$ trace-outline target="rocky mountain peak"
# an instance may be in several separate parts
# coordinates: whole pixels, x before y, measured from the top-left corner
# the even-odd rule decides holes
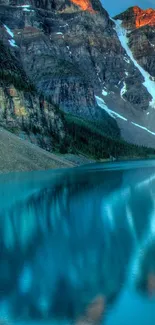
[[[55,10],[63,13],[67,11],[69,13],[77,11],[87,11],[92,14],[97,13],[99,9],[101,12],[103,9],[99,0],[46,0],[48,1],[40,0],[21,0],[23,1],[17,0],[0,0],[0,4],[6,5],[17,6],[30,5],[34,7],[49,10]]]
[[[144,10],[137,6],[133,6],[135,7],[130,7],[129,9],[117,16],[116,15],[116,19],[121,19],[123,20],[123,24],[127,29],[131,29],[140,28],[144,26],[149,26],[154,27],[155,25],[155,10],[151,8]]]
[[[135,16],[135,24],[136,28],[140,28],[140,27],[148,25],[151,26],[155,26],[155,10],[151,9],[151,8],[144,10],[138,7],[133,7],[133,11]]]
[[[80,9],[84,10],[84,11],[86,10],[92,13],[95,13],[95,11],[92,6],[91,2],[88,0],[70,0],[72,3],[80,7]]]
[[[92,14],[96,13],[96,11],[94,7],[95,2],[94,1],[88,0],[58,0],[60,1],[52,0],[54,1],[49,0],[49,2],[51,6],[52,9],[60,10],[62,11],[67,10],[68,12],[77,11],[87,11],[91,13]],[[96,3],[100,4],[99,3],[99,1],[97,0]],[[36,2],[35,5],[37,6]]]

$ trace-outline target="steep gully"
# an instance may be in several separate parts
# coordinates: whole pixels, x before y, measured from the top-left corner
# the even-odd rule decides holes
[[[111,19],[115,24],[115,29],[119,39],[122,46],[125,50],[127,55],[138,69],[144,78],[145,81],[143,83],[147,90],[150,94],[152,98],[150,105],[153,109],[155,106],[155,82],[151,80],[151,77],[148,72],[145,71],[137,62],[134,58],[132,53],[128,45],[127,31],[122,25],[122,21],[117,19],[118,20],[115,20],[111,18]],[[105,103],[104,100],[97,96],[96,95],[96,99],[99,106],[105,110],[108,114],[114,118],[119,118],[127,122],[127,118],[123,116],[108,108]],[[147,128],[131,121],[131,125],[132,124],[144,130],[153,135],[155,135],[155,132],[153,132]],[[126,91],[126,85],[125,82],[122,91],[122,95],[124,95]],[[103,96],[107,95],[104,90],[102,92]]]
[[[122,25],[122,21],[117,19],[118,20],[115,20],[111,18],[111,19],[115,24],[116,25],[115,29],[122,46],[125,50],[127,55],[138,69],[144,78],[145,81],[143,83],[147,90],[150,94],[152,98],[151,102],[149,103],[152,108],[154,108],[155,106],[155,82],[151,80],[151,75],[142,68],[134,58],[134,57],[128,45],[127,31]],[[133,7],[133,11],[135,16],[135,24],[136,28],[139,28],[146,25],[155,26],[155,10],[151,9],[145,10],[143,10],[138,7]],[[125,121],[127,121],[127,119],[123,116],[112,110],[107,107],[104,101],[104,100],[97,96],[96,95],[97,104],[108,113],[108,114],[114,118],[119,118]],[[82,10],[89,10],[90,6],[90,3],[83,3],[83,1],[73,0],[72,1],[74,2],[82,8]],[[144,130],[153,135],[155,135],[155,132],[150,131],[149,129],[143,126],[133,122],[130,123]],[[122,87],[121,94],[122,98],[126,91],[126,85],[124,81],[123,89]],[[103,89],[102,93],[104,97],[108,93]]]
[[[115,24],[115,29],[122,46],[125,50],[127,55],[138,69],[142,75],[144,79],[143,83],[150,95],[151,95],[152,99],[149,104],[153,109],[155,106],[155,82],[151,80],[151,75],[142,68],[135,59],[128,45],[127,31],[122,25],[123,22],[120,20],[115,20],[111,18],[111,19]],[[135,6],[134,8],[133,6],[133,11],[135,18],[135,24],[136,28],[139,28],[146,25],[155,26],[155,10],[151,9],[145,10],[140,9],[140,8]],[[96,95],[97,104],[103,109],[111,116],[114,118],[119,118],[125,121],[127,121],[126,117],[123,116],[117,113],[107,107],[104,101],[104,100],[97,96]],[[89,9],[92,8],[90,2],[85,2],[76,0],[72,0],[72,2],[77,3],[75,4],[79,5],[82,10],[88,10],[91,12],[93,12]],[[155,132],[153,132],[147,128],[131,121],[131,125],[132,124],[144,130],[153,135],[155,135]],[[127,91],[125,82],[124,81],[123,86],[123,87],[121,91],[121,96],[123,100],[123,96],[126,92]],[[103,96],[107,96],[107,92],[103,89],[102,94]]]

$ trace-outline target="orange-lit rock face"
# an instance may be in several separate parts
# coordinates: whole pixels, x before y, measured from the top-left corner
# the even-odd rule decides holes
[[[148,275],[148,279],[147,283],[148,289],[147,287],[149,295],[155,295],[155,274],[153,273],[154,274],[150,274]]]
[[[103,317],[105,310],[105,298],[101,295],[100,297],[100,295],[96,297],[88,306],[86,310],[85,315],[84,315],[75,322],[75,325],[95,325],[100,323],[102,317]]]
[[[138,7],[134,7],[133,9],[135,17],[135,22],[136,28],[139,28],[146,25],[153,26],[155,26],[155,10],[151,9],[149,9],[143,10]]]
[[[95,12],[91,4],[90,0],[70,0],[71,2],[78,6],[84,11],[89,11],[91,13],[95,13]]]

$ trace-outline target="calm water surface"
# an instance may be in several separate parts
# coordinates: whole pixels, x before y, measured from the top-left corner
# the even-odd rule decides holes
[[[16,323],[23,322],[70,323],[84,311],[86,306],[96,295],[101,294],[107,297],[109,304],[107,311],[107,316],[104,321],[106,325],[155,325],[155,297],[149,297],[147,291],[147,278],[149,273],[155,273],[155,161],[131,161],[91,165],[73,169],[39,172],[9,174],[0,176],[0,296],[0,317]]]

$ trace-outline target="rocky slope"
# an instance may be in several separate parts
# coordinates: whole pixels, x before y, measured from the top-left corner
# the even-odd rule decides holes
[[[77,166],[83,163],[82,158],[81,161],[76,163],[76,156],[75,161],[71,161],[67,156],[59,156],[48,152],[37,146],[32,144],[28,141],[23,140],[18,137],[10,132],[7,131],[0,127],[0,153],[1,151],[0,160],[0,177],[2,173],[19,172],[37,170],[46,170],[58,168],[69,168]],[[2,177],[1,180],[2,182]]]
[[[45,149],[51,151],[54,147],[56,142],[62,142],[65,138],[65,132],[64,123],[60,112],[55,106],[45,100],[43,95],[38,94],[23,70],[15,55],[11,53],[10,48],[8,48],[0,41],[0,125],[10,130],[24,138],[28,139]]]
[[[136,66],[122,45],[116,31],[115,24],[101,5],[100,0],[58,0],[36,1],[0,0],[0,40],[5,49],[15,59],[16,63],[24,75],[35,88],[35,95],[20,94],[9,85],[9,90],[13,93],[17,108],[13,110],[17,116],[13,116],[13,123],[22,125],[22,130],[26,127],[26,133],[34,127],[33,134],[38,133],[34,140],[47,149],[52,150],[51,133],[62,142],[65,137],[65,123],[59,110],[56,110],[55,105],[64,112],[90,122],[96,123],[105,134],[117,138],[121,137],[130,142],[155,147],[154,134],[155,129],[152,121],[155,117],[153,112],[150,119],[148,113],[154,109],[150,105],[152,96],[144,84],[144,76]],[[5,101],[9,102],[8,114],[12,114],[9,101],[3,86],[1,98],[5,96]],[[131,21],[134,29],[134,18],[130,16]],[[21,100],[21,109],[16,104]],[[3,116],[0,121],[5,124],[5,120]],[[26,106],[26,111],[22,108]]]
[[[136,59],[141,66],[150,74],[152,78],[155,78],[155,36],[155,10],[151,9],[143,10],[138,7],[131,7],[125,12],[117,16],[116,18],[121,19],[124,27],[128,30],[129,45]]]
[[[150,83],[150,88],[152,95],[153,99],[152,101],[152,105],[150,105],[145,117],[143,120],[143,125],[147,126],[150,130],[154,130],[154,115],[155,101],[154,103],[155,95],[155,36],[155,10],[151,9],[143,10],[136,6],[130,8],[126,11],[119,15],[115,17],[115,21],[120,20],[122,21],[122,26],[126,31],[128,45],[132,53],[134,58],[138,64],[142,71],[142,74],[146,76],[147,83]]]

